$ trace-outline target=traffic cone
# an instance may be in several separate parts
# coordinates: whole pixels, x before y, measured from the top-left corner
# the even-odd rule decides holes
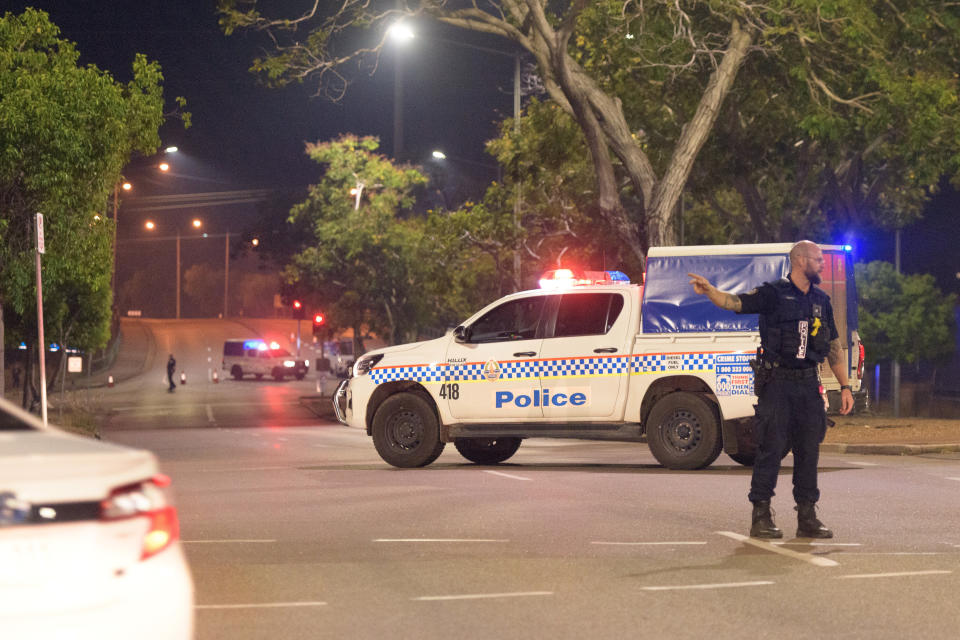
[[[107,386],[110,388],[114,387],[114,379],[112,375],[109,375],[108,378],[107,382]]]
[[[213,383],[215,383],[215,384],[219,382],[219,378],[217,370],[213,370],[212,377]]]
[[[185,372],[182,371],[180,375],[180,384],[185,386],[186,382],[186,376]]]

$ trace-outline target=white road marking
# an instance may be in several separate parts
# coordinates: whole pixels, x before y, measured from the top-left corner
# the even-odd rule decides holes
[[[208,419],[209,423],[216,423],[213,412],[211,405],[207,404],[206,407],[206,412]]]
[[[417,538],[395,539],[374,539],[373,542],[396,543],[417,543],[421,542],[434,543],[470,543],[474,542],[485,543],[504,543],[510,541],[506,539],[464,539],[442,538]]]
[[[773,542],[772,544],[780,546],[788,545],[795,546],[825,546],[829,547],[840,546],[851,547],[863,545],[860,543],[839,543],[817,542]]]
[[[686,545],[706,545],[706,541],[680,541],[648,542],[627,542],[605,541],[591,541],[590,544],[601,545],[643,546],[663,546]]]
[[[960,481],[960,477],[947,477],[946,480]]]
[[[716,533],[750,545],[799,560],[807,562],[816,566],[825,567],[839,566],[839,563],[831,559],[794,551],[780,547],[768,542],[752,538],[732,532],[726,531],[718,531]]]
[[[299,607],[307,607],[326,606],[327,602],[315,601],[307,601],[305,602],[283,602],[269,603],[247,604],[200,605],[195,605],[194,609],[203,610],[228,609],[272,608]]]
[[[465,600],[480,599],[503,598],[519,597],[542,596],[551,596],[555,593],[551,591],[532,591],[528,592],[515,592],[499,593],[477,594],[469,594],[442,596],[423,596],[410,599],[414,601],[444,601]]]
[[[486,470],[483,472],[490,474],[512,479],[524,481],[531,481],[531,479],[529,478],[518,476],[513,475],[495,471]]]
[[[860,466],[879,466],[879,463],[865,462],[850,460],[844,460],[845,463]]]
[[[756,586],[772,585],[776,583],[770,581],[750,581],[752,582],[729,583],[720,583],[670,586],[651,586],[641,587],[642,590],[653,591],[682,590],[696,590],[709,589],[730,588]]]
[[[246,544],[251,543],[274,543],[278,541],[275,539],[211,539],[209,540],[181,540],[181,543],[186,544],[207,544],[230,543]]]
[[[834,578],[841,579],[875,578],[896,577],[916,576],[925,575],[935,575],[950,574],[954,572],[948,570],[928,570],[924,571],[898,572],[871,574],[853,574],[838,576]]]
[[[210,403],[211,406],[223,406],[227,407],[246,406],[269,406],[274,407],[288,405],[286,406],[300,405],[300,401],[290,401],[288,402],[230,402]],[[115,407],[111,410],[120,412],[129,411],[129,412],[159,410],[169,410],[170,405],[136,405],[138,406]],[[201,405],[192,403],[178,404],[178,407],[195,407]],[[166,383],[166,377],[164,376],[164,383]]]

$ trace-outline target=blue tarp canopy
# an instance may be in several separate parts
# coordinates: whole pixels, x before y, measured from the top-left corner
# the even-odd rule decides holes
[[[744,293],[764,283],[779,280],[789,273],[788,257],[784,254],[740,255],[701,255],[648,257],[642,307],[642,333],[712,332],[752,332],[758,330],[758,316],[754,314],[742,315],[718,308],[705,296],[694,293],[688,273],[695,273],[704,277],[720,290],[735,293]]]

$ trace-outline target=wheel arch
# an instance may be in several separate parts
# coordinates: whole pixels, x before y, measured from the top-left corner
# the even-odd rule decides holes
[[[713,391],[705,381],[699,377],[688,375],[678,375],[659,379],[650,385],[646,391],[640,409],[640,420],[642,427],[642,432],[646,434],[646,427],[647,419],[654,405],[662,398],[672,393],[679,392],[686,392],[695,393],[701,396],[712,405],[721,425],[724,423],[722,411],[717,398]]]
[[[438,408],[434,399],[427,389],[417,381],[394,381],[378,385],[372,394],[368,403],[365,419],[366,433],[372,435],[373,418],[378,408],[387,398],[398,393],[410,392],[419,394],[428,402],[440,425],[442,422]]]

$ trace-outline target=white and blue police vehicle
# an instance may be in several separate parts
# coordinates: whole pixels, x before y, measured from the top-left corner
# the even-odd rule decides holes
[[[754,412],[753,373],[749,364],[759,346],[758,317],[720,309],[691,290],[688,272],[702,274],[721,290],[739,293],[788,275],[790,243],[650,248],[644,284],[635,284],[619,272],[581,272],[559,269],[544,275],[540,289],[513,293],[486,306],[442,338],[374,350],[356,359],[351,377],[339,384],[333,405],[342,423],[367,431],[382,459],[396,467],[419,467],[433,462],[451,441],[464,458],[479,464],[494,464],[511,458],[525,438],[540,437],[647,442],[657,461],[671,469],[698,469],[709,465],[724,451],[740,464],[751,465],[756,451],[750,433]],[[846,246],[823,246],[826,263],[821,286],[831,297],[855,392],[859,392],[864,353],[857,332],[856,295],[851,254]],[[825,363],[820,371],[827,390],[838,395],[838,385]]]

